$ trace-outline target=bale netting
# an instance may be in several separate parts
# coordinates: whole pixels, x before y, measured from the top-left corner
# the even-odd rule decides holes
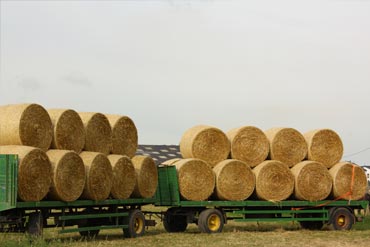
[[[330,168],[341,160],[343,153],[343,145],[341,139],[337,133],[332,130],[328,129],[320,129],[314,130],[308,132],[304,134],[308,147],[307,159],[317,161],[323,164],[328,168]]]
[[[26,146],[20,146],[13,145],[9,146],[0,146],[0,154],[14,154],[18,155],[18,198],[23,201],[39,201],[43,199],[48,193],[51,182],[51,165],[49,160],[47,156],[44,151],[38,148]]]
[[[112,131],[108,120],[105,115],[99,113],[85,112],[81,113],[81,111],[79,114],[81,118],[84,125],[85,131],[85,143],[84,150],[86,151],[99,152],[107,155],[110,153],[112,144]]]
[[[133,192],[132,197],[139,198],[149,198],[153,197],[156,191],[158,183],[157,167],[154,161],[150,156],[145,156],[139,155],[133,157],[132,160],[136,173],[137,181]]]
[[[116,155],[112,154],[107,156],[112,166],[113,170],[112,188],[110,193],[113,198],[118,199],[125,199],[129,198],[133,191],[135,187],[136,181],[136,174],[135,169],[132,163],[130,158],[128,156]]]
[[[255,176],[251,168],[245,163],[241,161],[233,159],[222,161],[215,166],[213,170],[215,174],[216,181],[215,186],[215,195],[219,200],[241,201],[247,199],[253,193],[255,186]]]
[[[263,162],[254,168],[253,171],[256,177],[256,186],[255,193],[258,198],[262,200],[271,201],[281,201],[286,199],[293,193],[294,187],[294,177],[288,166],[283,163],[279,161],[273,160],[268,160]]]
[[[180,151],[184,159],[185,158],[196,158],[204,160],[208,164],[213,167],[218,163],[223,160],[227,159],[230,151],[230,143],[226,135],[219,129],[214,127],[203,125],[197,125],[187,130],[183,135],[180,142]]]
[[[231,144],[231,158],[243,161],[249,166],[254,167],[262,162],[267,158],[269,151],[269,141],[263,131],[255,127],[251,126],[244,126],[230,130],[227,134]]]
[[[332,195],[334,199],[339,198],[347,200],[358,200],[365,196],[367,185],[367,180],[366,175],[363,169],[359,166],[355,164],[348,162],[339,162],[329,169],[329,172],[332,177],[333,181],[333,186]]]
[[[295,165],[291,170],[295,178],[294,197],[299,200],[313,201],[317,201],[326,199],[330,195],[332,188],[332,179],[326,167],[322,164],[318,162],[314,161],[304,161]]]
[[[264,132],[269,140],[270,144],[270,148],[269,157],[270,160],[277,160],[282,162],[290,167],[291,167],[298,163],[304,159],[307,153],[307,145],[305,140],[302,134],[296,130],[292,128],[272,128]]]
[[[81,152],[85,144],[85,132],[83,123],[80,117],[76,111],[69,109],[47,109],[52,122],[53,128],[53,137],[52,141],[51,148],[55,149],[68,150],[72,150],[78,153]]]
[[[212,169],[205,161],[198,159],[192,158],[179,160],[175,164],[177,170],[179,189],[180,194],[183,199],[193,201],[203,201],[208,199],[212,194],[214,190],[215,184],[215,177],[214,173]]]
[[[77,200],[81,195],[83,191],[85,184],[85,167],[83,162],[80,156],[76,152],[68,150],[50,150],[46,153],[52,165],[51,184],[50,190],[48,194],[48,199],[53,200],[59,200],[69,202]]]
[[[113,176],[112,167],[106,155],[100,153],[83,151],[79,154],[84,163],[85,167],[86,180],[84,189],[80,199],[97,200],[104,200],[109,197],[112,186],[112,178]]]
[[[0,106],[0,145],[22,145],[36,147],[45,151],[49,148],[52,141],[52,124],[49,116],[46,110],[41,106],[37,104],[17,104],[13,105]]]
[[[172,166],[176,164],[175,163],[181,160],[181,158],[172,158],[174,159],[167,160],[163,162],[162,161],[162,165]]]
[[[106,115],[109,121],[112,131],[112,148],[111,153],[125,155],[131,158],[135,155],[138,145],[138,136],[137,129],[133,121],[128,116],[112,115]]]

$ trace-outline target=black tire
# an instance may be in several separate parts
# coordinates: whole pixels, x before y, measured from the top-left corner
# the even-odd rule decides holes
[[[28,234],[32,235],[33,236],[41,236],[43,232],[43,217],[40,211],[35,213],[31,213],[29,216],[29,219],[26,230]]]
[[[176,209],[172,208],[169,208],[164,215],[163,223],[164,227],[167,232],[184,232],[188,226],[187,219],[186,215],[176,215]]]
[[[330,217],[330,221],[334,230],[350,230],[355,222],[355,217],[351,211],[349,209],[341,207],[334,210]]]
[[[92,227],[101,225],[102,222],[100,222],[104,220],[100,219],[96,219],[93,218],[89,219],[79,220],[78,227],[78,228],[87,227]],[[83,237],[90,238],[94,238],[99,234],[100,230],[98,228],[97,230],[79,231],[79,234]],[[90,211],[90,213],[97,213],[97,212],[93,210],[94,211]],[[86,213],[89,211],[85,210],[82,212]]]
[[[129,212],[129,216],[124,218],[123,223],[123,224],[128,226],[128,228],[127,229],[123,229],[124,236],[128,238],[134,238],[142,236],[145,232],[145,219],[144,215],[140,210],[136,209]]]
[[[323,222],[321,221],[300,221],[299,223],[302,229],[313,230],[321,230],[323,226]]]
[[[199,214],[198,225],[199,228],[202,233],[217,233],[222,232],[222,231],[224,224],[224,219],[223,215],[221,211],[217,209],[205,209]]]

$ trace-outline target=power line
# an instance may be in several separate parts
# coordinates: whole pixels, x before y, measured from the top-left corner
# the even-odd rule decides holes
[[[368,147],[364,149],[354,153],[346,155],[343,156],[343,158],[349,157],[359,154],[368,150],[370,150],[370,147]]]

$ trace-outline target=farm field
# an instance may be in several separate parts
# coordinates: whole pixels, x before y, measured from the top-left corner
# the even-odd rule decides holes
[[[238,223],[230,222],[226,224],[222,233],[209,235],[200,233],[196,225],[192,224],[188,227],[187,231],[183,233],[167,233],[159,219],[157,226],[149,228],[143,237],[132,239],[124,239],[121,230],[104,230],[94,239],[82,239],[78,233],[64,234],[58,234],[56,229],[51,228],[45,229],[43,239],[33,239],[25,234],[7,233],[0,233],[0,247],[33,246],[38,247],[51,246],[62,247],[66,246],[70,247],[115,246],[169,246],[173,247],[182,246],[210,246],[214,247],[221,246],[269,246],[273,247],[282,246],[313,246],[317,247],[357,246],[355,247],[369,246],[370,236],[370,215],[361,223],[357,223],[351,231],[333,231],[326,225],[323,230],[315,231],[301,230],[298,223],[289,222],[285,223]]]

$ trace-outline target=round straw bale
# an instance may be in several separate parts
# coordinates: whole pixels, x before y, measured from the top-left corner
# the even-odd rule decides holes
[[[367,181],[366,175],[363,169],[359,166],[355,164],[348,162],[339,162],[329,169],[329,172],[333,179],[333,185],[332,196],[335,198],[341,197],[342,199],[349,200],[358,200],[362,198],[366,193]]]
[[[48,199],[65,201],[68,202],[77,200],[81,195],[83,191],[85,184],[85,167],[83,162],[81,158],[78,154],[73,151],[67,150],[50,150],[46,153],[51,163],[52,167],[52,173],[51,175],[52,181],[50,189],[48,196]]]
[[[104,114],[98,113],[84,112],[80,112],[79,114],[81,118],[85,128],[85,143],[84,150],[89,151],[98,152],[109,155],[112,144],[112,131],[108,120]]]
[[[49,114],[53,125],[53,138],[51,146],[53,149],[72,150],[78,153],[82,152],[85,142],[85,132],[83,123],[78,113],[73,110],[69,109],[48,109]]]
[[[111,193],[111,197],[118,199],[125,199],[129,198],[133,191],[135,187],[136,181],[136,174],[135,169],[132,163],[130,158],[128,156],[116,155],[112,154],[107,156],[112,166],[113,170],[113,179]]]
[[[43,199],[48,193],[51,182],[51,165],[49,160],[45,152],[38,148],[26,146],[15,146],[0,146],[0,154],[14,154],[18,155],[18,198],[23,201],[39,201]]]
[[[322,164],[318,162],[312,161],[302,161],[294,166],[291,170],[295,178],[295,185],[294,194],[295,198],[300,200],[315,201],[323,200],[327,198],[330,194],[332,189],[332,179],[326,167]]]
[[[307,153],[307,145],[305,140],[302,134],[296,130],[292,128],[271,128],[265,132],[266,135],[270,142],[270,146],[269,159],[273,160],[277,160],[282,162],[291,167],[304,159]]]
[[[196,158],[204,160],[208,164],[212,167],[221,161],[227,159],[230,151],[230,143],[226,135],[219,129],[214,127],[203,125],[199,125],[191,128],[186,131],[183,135],[180,142],[180,151],[184,159],[185,158]]]
[[[320,129],[314,130],[308,132],[304,134],[308,147],[307,159],[317,161],[323,164],[328,168],[330,168],[341,160],[343,153],[343,145],[341,139],[337,133],[332,130],[328,129]]]
[[[112,186],[112,178],[113,176],[112,167],[106,155],[100,153],[83,151],[80,154],[85,166],[86,179],[85,186],[83,192],[81,196],[82,199],[96,200],[104,200],[109,197]]]
[[[183,159],[175,163],[178,175],[179,191],[182,198],[186,200],[201,201],[208,199],[212,194],[214,190],[215,184],[215,176],[213,171],[211,167],[204,161],[199,159],[190,158],[188,159]]]
[[[105,114],[108,119],[112,130],[112,148],[111,152],[114,154],[118,154],[125,155],[131,158],[135,155],[138,145],[138,135],[136,127],[134,123],[130,118],[126,116],[114,115],[109,115]]]
[[[254,167],[262,162],[267,158],[269,151],[269,141],[263,131],[255,127],[251,126],[244,126],[230,130],[227,134],[231,144],[231,158],[240,160],[245,162],[248,166]]]
[[[49,116],[46,110],[41,106],[37,104],[17,104],[15,105],[10,105],[0,106],[0,145],[22,145],[36,147],[43,149],[45,151],[49,148],[52,141],[52,124]]]
[[[294,177],[288,166],[283,163],[279,161],[273,160],[266,160],[254,168],[253,171],[256,177],[256,187],[255,191],[258,198],[262,200],[273,201],[281,201],[286,199],[293,193],[294,187]]]
[[[161,164],[164,165],[170,166],[175,165],[175,163],[181,160],[181,158],[172,158],[174,159],[167,160]]]
[[[255,186],[255,177],[253,172],[251,168],[245,163],[241,161],[233,159],[222,161],[216,165],[213,169],[216,177],[215,192],[216,197],[221,200],[241,201],[246,199],[253,193]]]
[[[139,155],[132,158],[132,162],[135,168],[137,180],[133,193],[133,197],[140,198],[149,198],[153,197],[156,191],[158,183],[157,167],[154,161],[150,156],[145,156]]]

